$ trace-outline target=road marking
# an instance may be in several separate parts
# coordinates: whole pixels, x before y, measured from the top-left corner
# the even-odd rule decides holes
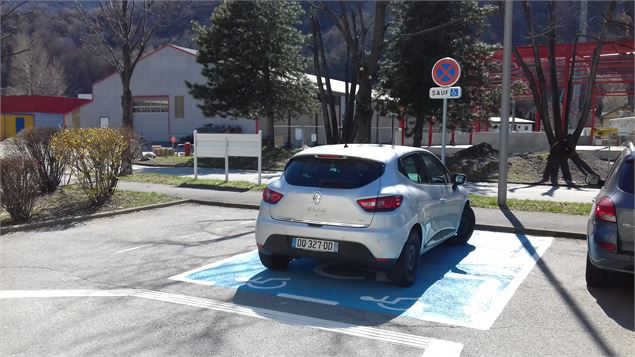
[[[339,302],[331,300],[320,299],[303,296],[291,294],[281,293],[280,293],[276,296],[287,298],[317,303],[329,305],[334,306],[339,304]]]
[[[145,245],[139,246],[122,250],[115,252],[115,254],[118,254],[127,252],[131,251],[145,247],[153,245],[154,244],[147,244]]]
[[[0,290],[0,299],[37,298],[93,297],[133,297],[202,308],[210,310],[229,313],[249,317],[273,321],[288,325],[311,328],[328,332],[381,341],[425,350],[424,356],[459,356],[463,346],[459,343],[365,326],[359,326],[351,324],[299,315],[261,308],[244,306],[202,298],[150,290],[136,289],[114,289],[112,290]]]

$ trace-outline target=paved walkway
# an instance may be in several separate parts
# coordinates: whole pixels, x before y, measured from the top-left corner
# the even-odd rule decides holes
[[[477,223],[481,229],[488,229],[513,232],[523,232],[527,234],[546,234],[577,238],[584,238],[587,216],[566,215],[540,212],[506,211],[495,209],[474,208]],[[258,209],[261,198],[261,192],[253,191],[240,192],[212,190],[208,189],[178,187],[165,185],[119,181],[119,189],[146,192],[157,192],[176,196],[182,198],[223,205],[242,207],[247,208]]]
[[[592,202],[593,198],[598,194],[599,189],[589,188],[579,188],[557,187],[546,185],[508,184],[507,191],[507,198],[519,199],[552,200],[564,202]],[[133,165],[134,172],[153,173],[170,174],[185,177],[193,177],[193,167],[160,167]],[[469,182],[464,186],[472,193],[487,196],[492,196],[496,197],[498,194],[498,183],[477,182],[473,183]],[[229,170],[229,181],[245,181],[253,183],[258,183],[258,176],[257,172],[245,170]],[[225,180],[224,168],[199,168],[199,178]],[[282,172],[270,171],[262,173],[262,183],[267,184],[279,178]]]

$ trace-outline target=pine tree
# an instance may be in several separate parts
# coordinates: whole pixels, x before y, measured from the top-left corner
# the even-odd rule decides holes
[[[316,92],[304,74],[306,59],[299,54],[306,38],[296,29],[303,11],[298,3],[276,0],[272,1],[226,1],[216,9],[211,18],[211,26],[203,26],[194,22],[195,39],[200,48],[197,61],[203,65],[202,73],[208,82],[204,84],[187,83],[193,97],[202,101],[199,106],[206,116],[229,115],[253,118],[266,118],[265,137],[267,146],[274,147],[274,120],[310,113],[314,106]]]
[[[429,88],[438,86],[432,81],[431,70],[436,61],[444,57],[451,57],[456,59],[462,67],[461,78],[457,84],[463,88],[462,99],[451,101],[450,118],[454,117],[459,125],[466,126],[474,113],[482,112],[474,108],[484,102],[482,95],[486,93],[484,89],[492,68],[491,57],[493,47],[482,42],[478,38],[479,32],[485,27],[485,17],[493,8],[481,6],[475,1],[448,2],[439,1],[435,2],[403,2],[394,8],[396,21],[395,38],[390,44],[386,59],[382,65],[381,79],[382,89],[391,97],[396,99],[400,107],[404,108],[407,113],[415,116],[414,146],[421,146],[423,123],[426,116],[438,111],[443,101],[429,99]],[[421,32],[439,26],[444,26],[437,31],[421,34]]]

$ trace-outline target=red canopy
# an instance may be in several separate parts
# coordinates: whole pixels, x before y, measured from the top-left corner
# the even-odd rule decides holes
[[[91,101],[92,100],[65,97],[45,96],[0,96],[0,111],[3,113],[44,113],[65,114],[70,112]]]

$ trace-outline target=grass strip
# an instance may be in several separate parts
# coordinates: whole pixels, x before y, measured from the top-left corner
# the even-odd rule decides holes
[[[592,207],[592,203],[564,202],[541,200],[507,199],[507,204],[509,208],[513,210],[537,212],[545,212],[574,215],[588,215],[590,212]],[[497,197],[486,196],[470,194],[470,202],[472,207],[498,209]]]
[[[253,190],[262,190],[267,186],[263,184],[260,185],[244,181],[227,181],[215,179],[196,179],[189,177],[185,177],[167,174],[145,173],[135,173],[135,174],[121,177],[121,181],[127,181],[145,183],[149,183],[169,185],[181,187],[220,190],[242,192]]]
[[[87,215],[97,213],[144,206],[148,205],[168,202],[177,200],[179,198],[173,196],[151,192],[138,192],[121,190],[117,190],[108,202],[100,206],[95,206],[80,189],[77,185],[60,186],[53,194],[42,194],[38,199],[33,209],[31,219],[25,223],[30,223],[63,218],[77,216]],[[9,215],[6,211],[0,209],[0,221],[2,225],[12,225],[13,223]]]

